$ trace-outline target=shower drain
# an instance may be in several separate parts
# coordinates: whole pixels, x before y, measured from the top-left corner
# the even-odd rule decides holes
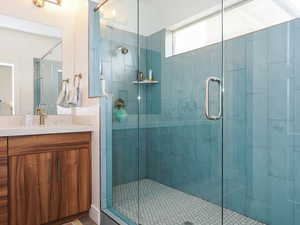
[[[191,222],[187,221],[182,224],[184,225],[195,225]]]

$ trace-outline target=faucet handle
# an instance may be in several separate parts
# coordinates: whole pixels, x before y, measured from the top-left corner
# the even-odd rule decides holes
[[[45,125],[45,119],[47,115],[46,111],[44,111],[46,110],[40,107],[39,106],[36,110],[36,112],[39,117],[40,125]]]
[[[41,107],[37,107],[36,109],[36,113],[37,115],[41,115],[43,113],[43,109]]]
[[[42,116],[45,117],[47,116],[47,113],[45,109],[39,107],[37,108],[36,109],[36,115]]]
[[[40,115],[41,111],[41,108],[39,107],[37,107],[35,111],[36,111],[36,115]]]

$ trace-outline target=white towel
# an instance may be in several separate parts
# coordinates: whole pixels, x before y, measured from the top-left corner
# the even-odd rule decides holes
[[[65,108],[69,107],[68,101],[69,99],[69,91],[68,82],[64,81],[62,84],[62,89],[58,97],[57,101],[57,105]]]
[[[81,98],[80,81],[81,79],[79,75],[75,76],[72,89],[70,90],[68,103],[70,104],[68,105],[75,107],[79,107],[81,104]]]

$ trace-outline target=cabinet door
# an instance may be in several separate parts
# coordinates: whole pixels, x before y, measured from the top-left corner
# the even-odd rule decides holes
[[[90,172],[90,153],[89,149],[82,149],[78,150],[72,150],[60,152],[58,153],[59,167],[59,179],[61,187],[61,195],[60,214],[61,218],[77,214],[81,212],[88,211],[90,207],[91,197],[90,182],[91,184]]]
[[[42,153],[40,154],[34,154],[22,156],[14,156],[9,158],[9,172],[10,176],[9,181],[10,185],[9,186],[10,196],[9,194],[10,224],[13,225],[38,225],[53,221],[58,219],[58,208],[59,198],[58,194],[59,186],[54,176],[57,174],[56,157],[56,153]]]

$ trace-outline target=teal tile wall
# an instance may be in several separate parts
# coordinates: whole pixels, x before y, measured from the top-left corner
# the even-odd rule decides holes
[[[242,84],[238,85],[239,88],[233,87],[233,96],[225,98],[224,143],[225,206],[246,215],[271,225],[278,224],[297,225],[297,209],[299,202],[294,196],[300,191],[295,189],[295,169],[293,165],[299,163],[294,156],[296,149],[295,140],[299,139],[295,128],[298,124],[295,115],[297,115],[296,86],[294,81],[298,74],[294,72],[298,63],[296,56],[299,45],[296,40],[300,30],[297,26],[299,21],[295,20],[226,42],[225,57],[232,57],[228,53],[237,55],[242,58],[241,62],[246,62],[244,67],[242,64],[237,68],[232,68],[225,70],[225,91],[232,91],[231,82],[231,74],[237,72]],[[244,49],[245,53],[240,53],[228,47],[228,43],[234,41],[244,42],[239,49]],[[239,123],[240,132],[235,133],[227,129]],[[230,113],[235,105],[239,109],[232,122]],[[233,140],[244,140],[228,145],[228,130]],[[236,183],[225,177],[235,177]],[[239,176],[233,176],[234,170]],[[237,99],[242,97],[244,100]],[[229,168],[234,167],[233,171]]]
[[[141,128],[139,132],[135,127],[135,129],[117,130],[113,130],[112,139],[112,177],[113,185],[125,184],[134,181],[138,180],[146,177],[146,130]],[[138,149],[138,134],[140,137],[141,144]]]

